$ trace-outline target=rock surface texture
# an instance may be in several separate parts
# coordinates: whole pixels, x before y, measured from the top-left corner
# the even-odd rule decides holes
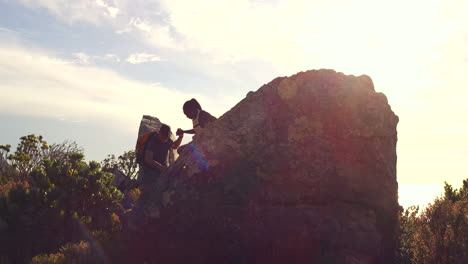
[[[249,92],[245,98],[202,132],[194,137],[193,143],[182,150],[180,156],[162,176],[151,192],[143,194],[138,209],[141,214],[140,240],[149,260],[161,263],[392,263],[396,245],[397,210],[396,151],[398,118],[391,109],[384,94],[376,92],[369,76],[350,76],[330,70],[312,70],[287,77],[277,78],[254,92]]]

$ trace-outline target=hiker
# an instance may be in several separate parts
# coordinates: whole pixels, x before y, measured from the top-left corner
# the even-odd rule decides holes
[[[214,116],[203,110],[200,105],[194,98],[184,103],[183,107],[183,111],[187,118],[192,119],[193,125],[193,129],[187,130],[183,130],[179,128],[176,133],[179,136],[185,133],[190,134],[194,134],[199,133],[202,129],[206,127],[207,124],[217,120]]]
[[[167,158],[169,150],[173,149],[177,149],[180,145],[183,137],[183,133],[179,135],[175,142],[170,138],[171,134],[171,130],[169,126],[163,123],[160,128],[158,133],[154,133],[148,140],[144,145],[144,156],[139,169],[143,171],[141,182],[144,190],[149,184],[155,183],[160,174],[166,169],[167,165]]]

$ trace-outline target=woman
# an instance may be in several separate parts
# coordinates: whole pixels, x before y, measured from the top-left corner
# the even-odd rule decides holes
[[[217,120],[214,116],[203,110],[200,105],[195,99],[188,100],[183,106],[183,111],[187,118],[192,119],[193,129],[187,130],[183,130],[179,128],[176,133],[178,135],[186,133],[189,134],[195,134],[201,131],[210,123]]]

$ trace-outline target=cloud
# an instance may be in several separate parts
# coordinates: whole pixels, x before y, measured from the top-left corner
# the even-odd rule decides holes
[[[109,26],[115,33],[120,34],[127,33],[132,34],[143,42],[148,43],[152,46],[161,47],[171,49],[182,49],[183,45],[173,36],[177,33],[172,31],[170,23],[156,10],[150,13],[146,10],[153,10],[158,6],[156,1],[144,1],[114,0],[110,5],[110,1],[100,0],[76,0],[72,1],[58,0],[18,0],[18,3],[30,8],[44,8],[59,19],[69,24],[85,22],[91,24]],[[157,21],[155,17],[159,17],[161,21]],[[132,15],[134,12],[136,16]]]
[[[103,122],[107,122],[121,130],[134,133],[143,114],[153,115],[174,126],[181,127],[189,126],[191,121],[185,118],[180,109],[184,102],[193,97],[210,104],[210,100],[200,95],[178,92],[158,84],[153,85],[129,80],[108,69],[85,65],[79,66],[61,59],[46,51],[0,44],[0,91],[2,95],[1,112],[19,114],[31,116],[41,116],[57,118],[64,120],[99,120]]]
[[[131,54],[127,59],[126,61],[132,64],[137,64],[149,62],[154,62],[162,60],[157,56],[152,54],[144,53],[134,53],[136,54]]]
[[[378,65],[379,72],[399,69],[403,73],[410,74],[419,60],[434,56],[438,47],[459,29],[466,33],[467,18],[462,11],[467,4],[456,0],[440,2],[407,1],[397,0],[391,3],[362,0],[352,1],[299,0],[283,1],[219,0],[182,1],[166,0],[77,0],[73,1],[55,0],[18,0],[24,5],[35,8],[40,7],[45,8],[60,19],[70,23],[75,22],[84,22],[98,24],[105,22],[118,34],[130,34],[153,47],[200,54],[213,63],[222,64],[232,64],[240,61],[259,60],[269,62],[283,72],[291,74],[297,71],[312,68],[333,68],[354,74],[373,73]],[[421,71],[421,76],[427,73]],[[402,60],[408,63],[402,64]]]
[[[90,56],[84,53],[80,52],[76,53],[73,53],[72,56],[76,58],[77,63],[84,64],[88,64],[90,61]]]
[[[173,35],[170,25],[166,25],[158,23],[153,22],[150,20],[144,20],[140,18],[136,17],[131,17],[129,24],[130,28],[128,28],[117,31],[117,33],[122,33],[131,32],[131,28],[135,29],[137,29],[137,34],[144,42],[148,43],[152,46],[165,48],[175,50],[180,50],[184,49],[185,44],[177,40]]]
[[[96,0],[96,4],[101,7],[103,7],[108,10],[107,11],[110,16],[114,18],[116,17],[120,10],[118,8],[109,6],[108,3],[107,3],[102,0]]]
[[[117,63],[121,61],[119,56],[118,55],[109,53],[104,55],[90,55],[83,52],[74,52],[76,53],[72,53],[72,57],[74,58],[73,63],[80,64],[91,64],[99,62],[110,62]]]
[[[19,33],[16,31],[11,29],[0,27],[0,32],[4,32],[10,34],[15,33]]]
[[[63,65],[70,64],[71,62],[58,58],[41,55],[39,55],[35,57],[39,63],[45,66],[59,65]]]
[[[71,24],[77,22],[84,22],[94,24],[99,24],[105,22],[109,22],[110,19],[114,19],[120,13],[120,9],[109,4],[108,1],[100,0],[76,0],[72,1],[56,0],[18,0],[19,3],[30,8],[44,8],[56,16],[63,21]]]
[[[118,55],[114,54],[112,54],[108,53],[108,54],[103,55],[105,56],[97,57],[97,58],[102,60],[114,62],[119,62],[121,61]]]
[[[132,18],[129,24],[133,26],[142,31],[149,33],[152,31],[152,25],[151,25],[147,22],[142,21],[140,18]]]

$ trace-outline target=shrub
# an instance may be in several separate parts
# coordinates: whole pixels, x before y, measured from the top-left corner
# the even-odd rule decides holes
[[[76,145],[63,146],[55,145],[49,146],[42,138],[31,135],[22,138],[17,151],[7,161],[18,172],[19,178],[8,177],[5,183],[0,183],[0,254],[6,262],[17,263],[29,262],[33,256],[43,252],[50,252],[69,242],[74,242],[90,238],[90,233],[94,230],[103,230],[107,232],[119,232],[121,228],[119,215],[123,214],[123,209],[120,203],[124,195],[112,185],[113,175],[100,169],[100,164],[96,162],[85,162],[83,152],[70,152],[77,149]],[[59,255],[55,256],[40,255],[38,259],[50,257],[57,261],[61,261]]]
[[[445,193],[443,197],[439,197],[418,215],[418,208],[412,206],[400,214],[400,252],[399,250],[400,263],[449,264],[447,263],[456,264],[468,263],[468,179],[463,181],[463,187],[458,190],[454,190],[451,185],[445,184]]]
[[[54,254],[43,254],[33,257],[31,264],[47,264],[51,263],[64,264],[85,264],[100,263],[104,263],[103,256],[100,256],[98,250],[91,247],[90,242],[81,241],[77,243],[69,243],[64,246],[60,248],[59,252]]]

